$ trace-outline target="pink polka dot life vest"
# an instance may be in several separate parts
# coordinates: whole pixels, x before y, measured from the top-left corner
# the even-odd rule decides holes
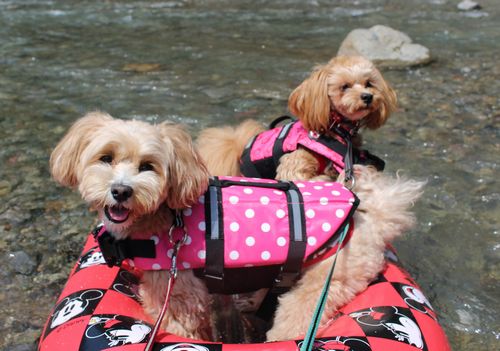
[[[206,192],[193,207],[182,210],[182,217],[187,235],[186,243],[180,248],[177,259],[178,269],[201,269],[206,280],[219,279],[233,269],[254,267],[253,273],[261,267],[275,267],[275,274],[296,276],[305,261],[313,260],[332,251],[340,233],[347,227],[359,201],[355,195],[341,184],[336,182],[316,182],[312,181],[288,182],[264,179],[233,177],[212,177]],[[165,231],[154,233],[137,233],[130,239],[114,241],[129,241],[129,244],[119,249],[113,248],[112,255],[121,250],[122,259],[128,258],[129,265],[145,270],[163,270],[170,269],[173,246],[166,227]],[[144,258],[127,252],[129,246],[134,250],[144,243],[153,250]],[[98,227],[95,233],[105,257],[109,254],[109,249],[102,244],[100,239],[106,231],[104,227]],[[182,230],[176,228],[173,239],[182,237]],[[237,271],[240,277],[243,271]]]

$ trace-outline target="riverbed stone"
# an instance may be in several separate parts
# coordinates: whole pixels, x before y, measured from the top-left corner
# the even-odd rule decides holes
[[[8,181],[2,180],[0,182],[0,196],[4,196],[10,193],[12,188],[11,184]]]
[[[29,275],[33,272],[36,267],[36,263],[26,252],[22,251],[14,251],[16,252],[7,253],[9,265],[10,265],[11,269],[20,274]]]
[[[431,61],[431,57],[429,49],[419,44],[415,44],[410,37],[406,34],[384,25],[377,25],[367,29],[360,28],[352,31],[348,34],[340,46],[337,54],[340,55],[354,56],[358,55],[363,56],[371,60],[380,67],[384,67],[401,68],[429,63]]]
[[[469,0],[463,0],[465,1],[461,1],[457,6],[458,9],[462,11],[466,11],[477,10],[481,9],[481,5],[479,3]]]
[[[151,72],[156,71],[160,71],[161,69],[161,64],[155,63],[131,63],[127,64],[122,67],[122,71],[128,72],[143,73]]]

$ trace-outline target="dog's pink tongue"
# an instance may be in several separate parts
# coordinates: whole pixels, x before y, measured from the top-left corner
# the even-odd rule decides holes
[[[119,222],[125,221],[128,217],[130,211],[126,208],[121,206],[114,206],[109,208],[109,214],[112,220]]]

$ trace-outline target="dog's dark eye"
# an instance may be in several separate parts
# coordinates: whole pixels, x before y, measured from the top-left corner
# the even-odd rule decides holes
[[[367,81],[365,87],[368,88],[369,88],[373,86],[371,82],[369,81]]]
[[[108,164],[112,163],[113,159],[112,155],[103,155],[99,160],[105,163],[110,163]]]
[[[139,172],[151,171],[155,169],[154,168],[152,164],[148,162],[144,162],[139,165]]]
[[[344,84],[341,88],[342,91],[346,91],[349,87],[349,85],[348,84]]]

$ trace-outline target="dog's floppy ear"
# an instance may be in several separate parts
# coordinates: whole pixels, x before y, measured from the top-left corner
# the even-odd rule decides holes
[[[307,130],[320,131],[327,129],[328,127],[330,111],[330,100],[328,94],[328,78],[329,74],[328,65],[316,67],[310,76],[299,85],[291,94],[288,101],[288,108],[303,124]]]
[[[364,124],[367,128],[372,129],[376,129],[382,126],[393,112],[397,109],[397,97],[396,93],[388,83],[384,79],[379,71],[377,69],[377,78],[375,83],[374,83],[381,93],[383,98],[382,99],[379,109],[373,112],[364,119]]]
[[[50,157],[50,168],[53,178],[62,185],[70,187],[74,187],[78,185],[77,168],[83,150],[87,147],[91,140],[93,134],[106,123],[113,119],[110,115],[100,112],[91,112],[82,117],[73,124],[67,133],[55,148]]]
[[[168,170],[167,189],[166,204],[173,209],[180,209],[192,206],[207,189],[209,174],[201,158],[195,149],[191,137],[182,126],[168,122],[165,122],[159,125],[160,131],[167,145],[171,144],[172,150],[166,150],[169,154]]]

